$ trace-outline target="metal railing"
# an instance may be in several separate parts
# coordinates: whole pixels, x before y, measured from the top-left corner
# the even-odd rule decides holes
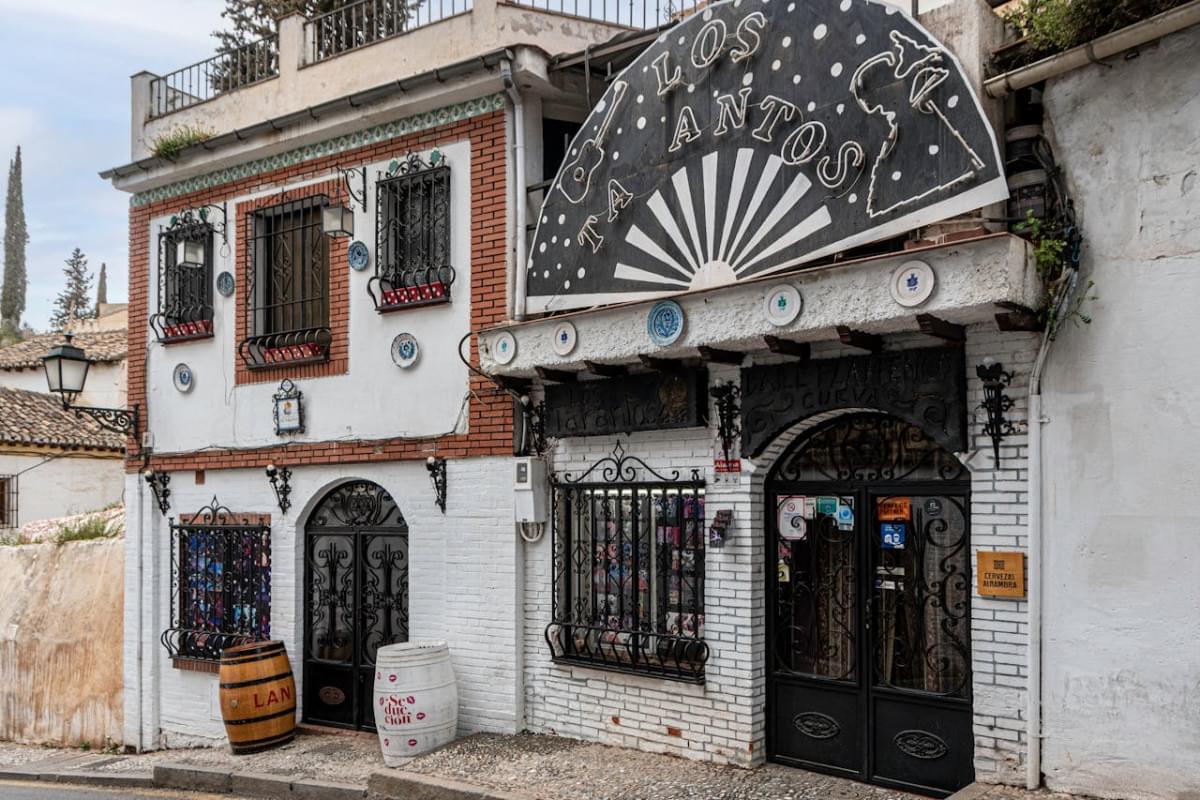
[[[707,6],[710,0],[506,0],[509,4],[588,19],[634,29],[647,29],[678,21]]]
[[[305,33],[311,49],[310,63],[319,62],[367,45],[403,34],[446,18],[471,11],[473,7],[473,0],[359,0],[312,18],[305,23]]]
[[[150,118],[160,117],[209,100],[218,96],[279,75],[279,58],[278,35],[273,35],[221,53],[153,80],[150,85]]]

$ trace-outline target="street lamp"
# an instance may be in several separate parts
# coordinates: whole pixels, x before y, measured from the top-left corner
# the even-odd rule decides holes
[[[71,401],[83,390],[91,362],[83,349],[72,344],[73,334],[66,333],[64,342],[51,349],[42,359],[50,392],[59,394],[64,410],[73,410],[78,419],[85,414],[94,419],[101,427],[114,432],[138,438],[138,409],[136,405],[131,409],[122,409],[76,406],[71,406]]]

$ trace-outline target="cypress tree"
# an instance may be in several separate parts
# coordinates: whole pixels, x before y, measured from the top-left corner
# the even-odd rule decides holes
[[[5,212],[3,284],[0,290],[0,321],[5,332],[11,333],[17,331],[26,305],[27,273],[26,268],[26,247],[29,241],[23,204],[22,165],[21,151],[18,145],[15,157],[10,163]]]
[[[102,262],[97,285],[97,294],[95,316],[99,317],[101,305],[107,304],[107,287],[106,264]]]
[[[73,320],[86,319],[93,317],[91,306],[91,295],[92,277],[87,267],[87,258],[77,246],[65,263],[64,274],[66,278],[66,284],[55,300],[55,308],[51,318],[51,325],[56,330],[65,330]]]

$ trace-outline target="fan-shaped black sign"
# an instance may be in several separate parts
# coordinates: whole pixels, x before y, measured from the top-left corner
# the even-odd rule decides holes
[[[792,270],[811,260],[998,201],[1007,195],[995,137],[958,62],[917,23],[894,6],[872,0],[726,0],[706,8],[664,33],[614,80],[577,135],[543,205],[528,266],[527,308],[531,311],[559,310],[676,293]]]

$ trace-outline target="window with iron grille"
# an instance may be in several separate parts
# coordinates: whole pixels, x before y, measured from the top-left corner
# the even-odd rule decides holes
[[[440,151],[434,151],[427,161],[414,154],[393,163],[376,185],[376,273],[367,287],[379,312],[409,307],[448,302],[455,272],[450,263],[450,169]]]
[[[564,477],[555,480],[553,526],[553,620],[544,633],[554,659],[605,669],[643,673],[679,680],[703,682],[708,650],[704,640],[704,486],[697,473],[687,482],[653,473],[656,482],[620,482],[636,476],[628,457],[620,456],[600,471],[603,482],[589,483]]]
[[[237,515],[218,505],[215,498],[213,504],[183,522],[171,524],[171,625],[160,638],[172,658],[219,662],[222,649],[270,638],[271,608],[271,554],[270,527],[247,515]]]
[[[255,367],[323,361],[327,358],[332,336],[329,326],[329,246],[322,228],[321,211],[329,202],[324,194],[278,204],[252,213],[246,219],[248,263],[247,286],[247,338],[240,344],[241,355],[249,367]]]
[[[212,298],[213,270],[213,227],[206,222],[183,218],[159,233],[158,246],[158,295],[157,312],[150,317],[150,324],[160,342],[171,342],[212,337],[213,330],[213,302]],[[204,258],[201,264],[181,264],[178,259],[178,244],[183,241],[200,242],[203,246]]]
[[[10,529],[19,527],[18,510],[18,480],[16,475],[5,475],[0,477],[0,528]]]

